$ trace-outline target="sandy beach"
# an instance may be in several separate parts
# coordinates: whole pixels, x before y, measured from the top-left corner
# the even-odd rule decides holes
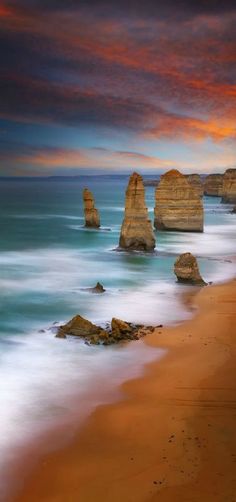
[[[23,489],[14,500],[18,502],[104,502],[183,501],[232,502],[236,500],[236,438],[235,433],[236,403],[236,279],[230,283],[202,288],[192,300],[198,310],[193,319],[175,327],[159,329],[144,339],[144,343],[168,349],[167,355],[160,361],[148,365],[143,377],[127,382],[123,385],[124,399],[117,403],[99,407],[92,415],[70,444],[60,450],[42,458],[27,480]],[[23,468],[27,473],[27,465]]]

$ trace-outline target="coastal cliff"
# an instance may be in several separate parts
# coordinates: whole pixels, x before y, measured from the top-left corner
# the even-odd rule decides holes
[[[210,196],[222,196],[223,180],[223,174],[210,174],[205,178],[204,183],[204,194]]]
[[[99,228],[100,226],[100,219],[98,210],[95,207],[94,198],[92,192],[85,188],[83,192],[84,209],[85,223],[85,227],[92,228]]]
[[[125,210],[125,214],[121,229],[119,244],[119,247],[128,250],[139,250],[149,252],[154,250],[155,246],[155,239],[152,224],[148,217],[148,211],[145,202],[145,191],[142,177],[137,173],[133,173],[130,178],[126,192]]]
[[[222,198],[222,202],[227,203],[231,203],[235,204],[236,202],[236,169],[231,168],[233,169],[228,169],[224,174],[223,179]]]
[[[203,206],[201,198],[198,193],[187,180],[186,177],[177,170],[171,170],[160,177],[161,179],[155,193],[155,206],[154,215],[155,213],[154,225],[156,229],[202,232],[203,230]]]

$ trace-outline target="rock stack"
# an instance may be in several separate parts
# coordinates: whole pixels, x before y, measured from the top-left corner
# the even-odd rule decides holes
[[[156,190],[155,197],[156,200],[154,214],[155,214],[154,225],[156,229],[201,232],[203,231],[203,206],[201,198],[197,192],[187,180],[185,176],[181,174],[178,170],[172,170],[161,176],[162,177]]]
[[[151,222],[148,218],[148,211],[145,202],[145,191],[142,177],[138,173],[133,173],[130,178],[126,192],[125,210],[125,214],[121,229],[119,244],[119,247],[128,250],[138,250],[148,252],[154,251],[155,245],[155,238]]]
[[[222,196],[223,178],[223,174],[211,174],[207,176],[206,177],[204,181],[204,194],[210,196]]]
[[[187,174],[185,176],[187,180],[194,189],[195,187],[196,192],[199,197],[202,197],[203,195],[204,190],[203,189],[203,185],[202,180],[199,174]]]
[[[190,253],[182,253],[177,259],[174,265],[174,272],[179,282],[190,284],[204,285],[206,284],[202,278],[200,274],[197,261],[195,257]]]
[[[222,198],[222,202],[235,204],[236,202],[236,169],[231,168],[233,169],[228,169],[224,174],[223,179]]]
[[[100,219],[98,210],[95,207],[93,194],[86,187],[83,192],[84,208],[85,223],[85,227],[92,228],[99,228],[100,226]]]

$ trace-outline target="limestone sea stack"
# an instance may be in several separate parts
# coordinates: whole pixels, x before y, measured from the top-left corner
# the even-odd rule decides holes
[[[148,252],[154,251],[155,245],[155,239],[152,224],[148,217],[148,211],[145,202],[145,191],[142,177],[137,173],[133,173],[130,177],[126,193],[125,210],[125,214],[121,229],[119,244],[119,247],[128,250],[138,250]]]
[[[207,176],[206,177],[204,181],[204,194],[210,196],[222,196],[223,180],[223,174],[211,174]]]
[[[174,265],[174,272],[179,282],[189,284],[205,285],[206,284],[202,278],[200,274],[197,261],[195,257],[190,253],[182,253],[177,259]]]
[[[203,195],[203,183],[201,178],[199,174],[195,174],[195,173],[193,174],[189,174],[185,175],[185,176],[188,181],[196,191],[199,197],[202,197]]]
[[[222,202],[227,203],[231,203],[235,204],[236,202],[236,169],[231,168],[225,171],[223,178],[222,199]]]
[[[83,192],[84,209],[85,223],[85,227],[92,228],[99,228],[100,226],[100,219],[98,210],[95,207],[94,198],[92,192],[85,188]]]
[[[188,181],[185,176],[178,171],[173,169],[161,176],[160,182],[156,190],[155,195],[154,225],[156,229],[169,230],[177,230],[182,231],[199,232],[203,232],[203,220],[204,216],[202,199],[198,193]]]

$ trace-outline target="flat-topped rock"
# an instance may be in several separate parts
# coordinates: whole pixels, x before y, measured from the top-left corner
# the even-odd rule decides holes
[[[199,232],[203,232],[203,222],[204,216],[202,199],[198,193],[188,181],[184,175],[177,170],[173,169],[162,175],[158,186],[155,193],[154,225],[156,229],[167,230],[173,230]]]
[[[206,177],[204,181],[204,194],[210,196],[222,196],[223,180],[223,174],[218,174],[214,173],[207,176]]]
[[[137,173],[133,173],[130,177],[126,193],[125,210],[125,214],[121,229],[119,244],[120,248],[128,250],[136,250],[148,252],[153,251],[155,247],[155,238],[151,221],[148,217],[148,211],[145,202],[145,191],[142,177]]]
[[[231,168],[233,169],[230,169],[226,170],[223,176],[222,198],[222,202],[227,203],[231,203],[235,204],[236,202],[236,169]]]
[[[206,284],[202,278],[200,274],[198,264],[196,258],[190,253],[182,253],[177,259],[174,265],[174,272],[179,282],[189,284],[205,285]]]
[[[204,192],[203,183],[200,175],[195,173],[193,174],[189,174],[185,175],[185,176],[187,180],[192,186],[196,191],[199,197],[202,197]]]
[[[85,227],[92,228],[99,228],[100,226],[100,218],[99,213],[95,206],[94,198],[92,192],[85,188],[83,192],[84,209],[85,223]]]

